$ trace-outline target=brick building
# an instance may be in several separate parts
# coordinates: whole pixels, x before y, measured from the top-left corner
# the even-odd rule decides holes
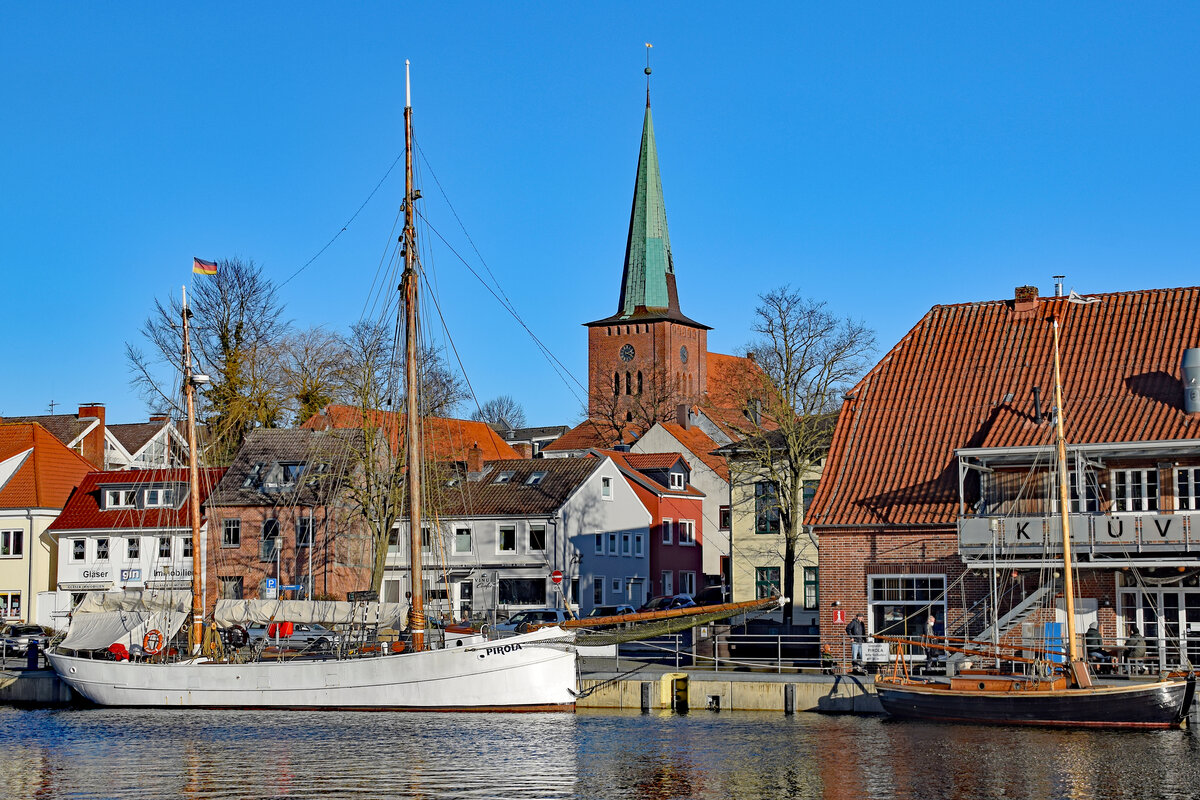
[[[948,635],[978,638],[1029,639],[1045,621],[1062,620],[1061,534],[1054,447],[1054,318],[1059,324],[1073,554],[1077,570],[1079,631],[1096,622],[1107,642],[1118,644],[1138,630],[1167,664],[1200,658],[1200,404],[1186,406],[1182,359],[1200,344],[1200,288],[1134,291],[1080,297],[1039,297],[1034,287],[1021,287],[1012,300],[935,307],[846,395],[823,476],[807,518],[819,540],[822,638],[838,650],[845,620],[862,610],[870,633],[911,633],[930,612]]]

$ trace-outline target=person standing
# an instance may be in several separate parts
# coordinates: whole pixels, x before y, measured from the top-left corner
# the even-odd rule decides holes
[[[862,656],[862,646],[866,637],[866,631],[862,612],[855,614],[851,622],[847,624],[845,631],[851,640],[852,646],[852,664],[855,671],[860,671],[862,668],[861,660]]]
[[[934,615],[930,614],[927,618],[924,627],[924,641],[927,645],[923,648],[923,653],[925,658],[922,670],[925,674],[930,671],[931,663],[935,656],[935,650],[930,646],[934,642],[935,636],[936,619]]]

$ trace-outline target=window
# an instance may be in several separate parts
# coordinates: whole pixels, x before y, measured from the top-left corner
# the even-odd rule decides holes
[[[193,556],[193,546],[192,539],[190,536],[182,539],[182,558],[189,559]]]
[[[459,528],[455,530],[455,553],[470,553],[472,548],[472,531],[468,528]]]
[[[690,546],[695,545],[695,526],[694,521],[688,520],[679,520],[677,525],[678,531],[678,540],[680,545]]]
[[[546,604],[546,580],[542,578],[529,579],[517,578],[501,578],[498,582],[498,600],[500,605],[537,605],[542,606]]]
[[[632,377],[630,372],[625,372],[625,394],[629,396],[632,392]]]
[[[593,577],[593,605],[600,605],[604,603],[604,576],[597,575]]]
[[[674,594],[673,571],[661,571],[661,579],[662,595],[670,595]]]
[[[777,500],[776,487],[769,481],[755,482],[755,500],[756,534],[780,534],[780,526],[779,509]]]
[[[511,470],[503,471],[497,474],[493,481],[493,484],[505,484],[510,482],[515,473],[512,469]]]
[[[618,555],[618,537],[616,533],[608,533],[608,555]]]
[[[499,531],[499,550],[502,552],[515,552],[515,526],[500,526]]]
[[[604,535],[600,533],[596,533],[594,536],[595,553],[602,556],[604,552]]]
[[[612,500],[612,478],[609,476],[603,476],[601,480],[602,488],[602,498]]]
[[[171,556],[171,537],[158,537],[158,554],[159,558],[169,559]]]
[[[23,542],[24,530],[6,530],[0,531],[0,557],[19,557],[23,555]]]
[[[636,375],[637,382],[636,393],[639,395],[643,393],[643,373],[639,370]]]
[[[243,579],[241,575],[234,577],[219,577],[219,599],[239,600],[244,598],[243,589]]]
[[[1099,511],[1099,496],[1098,487],[1094,481],[1087,480],[1091,473],[1085,473],[1084,479],[1086,486],[1086,499],[1081,503],[1077,473],[1073,470],[1068,472],[1068,481],[1070,500],[1069,513],[1095,513]],[[1051,512],[1059,514],[1059,495],[1056,482],[1053,489],[1050,493]]]
[[[111,489],[105,491],[105,509],[122,508],[133,508],[136,504],[136,491],[131,489]]]
[[[661,538],[662,544],[669,545],[673,543],[672,520],[668,519],[663,519],[661,525]]]
[[[685,476],[680,472],[673,472],[675,471],[669,473],[669,487],[674,490],[683,490],[685,487]]]
[[[222,547],[229,548],[240,547],[241,519],[224,519],[222,526]]]
[[[945,625],[945,575],[931,575],[871,575],[868,579],[868,600],[870,629],[872,633],[901,636],[922,636],[928,615],[934,615],[937,628]]]
[[[546,547],[546,530],[544,525],[530,525],[528,536],[528,551],[535,552],[545,551]]]
[[[72,539],[72,561],[78,562],[80,561],[84,561],[86,557],[86,539]]]
[[[819,606],[819,592],[818,567],[803,567],[803,593],[804,608],[807,610],[816,610]]]
[[[1177,489],[1177,507],[1181,510],[1200,510],[1200,467],[1176,469]]]
[[[621,556],[627,556],[631,555],[631,534],[627,533],[623,533],[621,536]]]
[[[539,485],[547,474],[545,471],[539,471],[531,474],[526,481],[524,485],[533,486]]]
[[[127,548],[127,559],[131,561],[138,560],[140,559],[140,538],[131,537],[126,540]]]
[[[263,521],[260,540],[260,561],[274,561],[278,555],[279,524],[277,519],[270,518]]]
[[[432,536],[430,527],[422,526],[421,535],[421,548],[423,551],[427,551],[431,550],[431,542]]]
[[[728,505],[722,505],[719,507],[718,524],[718,530],[730,530],[731,526],[731,507]]]
[[[287,486],[293,486],[300,480],[303,475],[306,464],[293,462],[291,463],[281,463],[280,465],[282,476],[282,483]]]
[[[1156,469],[1113,470],[1114,496],[1113,511],[1120,512],[1158,511],[1158,473]]]
[[[312,547],[313,543],[313,537],[314,519],[311,517],[302,517],[296,521],[296,544],[297,548],[306,547]]]
[[[613,594],[619,597],[622,587],[622,582],[620,578],[614,578],[611,585]]]
[[[463,602],[469,602],[473,601],[473,581],[467,580],[459,582],[459,600]]]
[[[143,491],[143,506],[149,508],[162,507],[166,507],[170,505],[170,492],[163,488],[150,488]]]
[[[761,599],[781,594],[780,582],[780,567],[756,567],[755,575],[756,598]]]
[[[643,534],[639,533],[634,535],[634,556],[641,558],[644,554],[644,539]]]
[[[101,537],[96,539],[96,561],[109,561],[109,538],[105,537]]]
[[[818,486],[818,480],[804,480],[802,483],[802,507],[806,510],[814,497]]]
[[[0,616],[13,619],[19,619],[22,615],[21,592],[0,592]]]
[[[696,573],[691,571],[680,571],[680,592],[684,594],[694,595],[696,591]]]

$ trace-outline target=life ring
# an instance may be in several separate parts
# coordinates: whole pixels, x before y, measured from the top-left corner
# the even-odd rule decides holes
[[[236,649],[246,646],[250,640],[249,634],[245,627],[236,624],[226,630],[226,640],[229,646]]]
[[[162,651],[164,643],[164,638],[162,632],[156,629],[152,629],[145,634],[142,645],[144,651],[150,655],[157,655]]]

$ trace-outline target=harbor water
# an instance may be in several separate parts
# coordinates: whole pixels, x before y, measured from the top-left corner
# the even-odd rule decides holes
[[[677,798],[1138,798],[1193,798],[1200,795],[1200,740],[1192,731],[1116,732],[997,728],[892,722],[884,718],[747,712],[495,714],[348,713],[94,709],[25,710],[0,707],[0,788],[5,798],[379,798]]]

